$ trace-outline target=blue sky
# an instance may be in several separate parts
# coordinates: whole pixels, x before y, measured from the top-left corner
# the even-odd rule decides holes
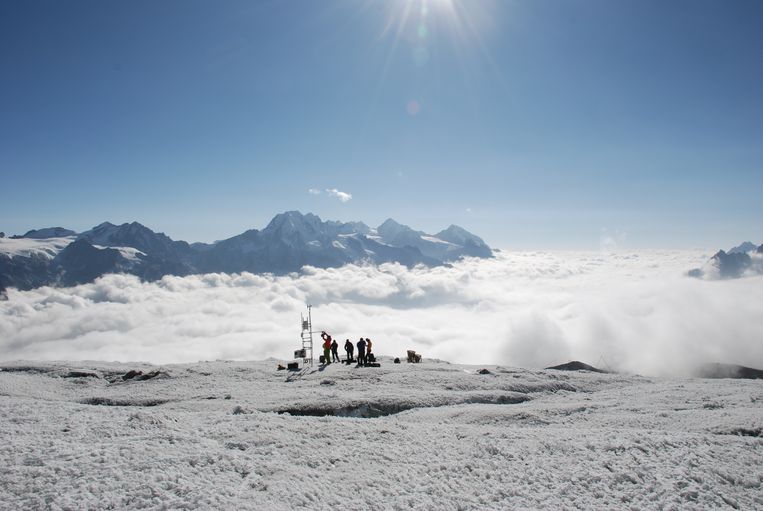
[[[604,237],[628,247],[725,247],[746,239],[763,243],[763,29],[763,4],[757,1],[544,0],[526,1],[397,0],[92,2],[7,1],[0,4],[0,229],[10,234],[55,224],[81,231],[106,220],[116,223],[137,220],[178,240],[212,241],[264,226],[275,213],[293,209],[313,212],[325,219],[360,220],[375,226],[388,217],[432,233],[454,222],[484,237],[493,246],[511,248],[597,248]],[[325,192],[333,188],[353,196],[345,202]]]

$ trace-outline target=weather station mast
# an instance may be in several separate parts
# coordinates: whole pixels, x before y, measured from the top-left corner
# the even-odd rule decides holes
[[[301,358],[303,362],[303,366],[308,365],[312,366],[314,358],[313,355],[313,333],[315,333],[312,329],[311,304],[307,304],[307,318],[301,313],[301,336],[302,348],[294,351],[294,358],[297,359]]]

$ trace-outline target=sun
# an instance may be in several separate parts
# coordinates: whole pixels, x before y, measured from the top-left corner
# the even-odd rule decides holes
[[[487,62],[491,68],[496,68],[484,39],[494,32],[498,11],[498,0],[388,0],[383,3],[383,24],[376,41],[383,46],[385,54],[374,97],[378,96],[387,84],[387,79],[394,63],[411,62],[416,70],[410,75],[419,80],[429,77],[435,80],[441,79],[436,70],[445,59],[454,59],[463,76],[468,76],[473,62]],[[427,113],[429,102],[413,86],[409,95],[400,109],[412,118],[418,117]],[[374,0],[368,0],[379,6]]]
[[[434,44],[431,38],[447,39],[460,46],[473,45],[482,46],[481,38],[489,28],[495,6],[493,0],[470,1],[456,0],[390,0],[388,5],[385,23],[381,34],[382,38],[393,37],[396,46],[402,38],[414,43]]]

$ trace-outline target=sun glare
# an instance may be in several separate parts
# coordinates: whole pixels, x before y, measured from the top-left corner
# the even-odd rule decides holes
[[[423,66],[426,62],[433,46],[446,44],[453,45],[459,52],[471,48],[477,48],[484,53],[486,47],[482,39],[490,30],[495,17],[494,3],[489,0],[477,2],[465,2],[461,0],[394,0],[388,3],[386,18],[380,35],[381,39],[393,38],[392,51],[394,52],[402,42],[411,47],[414,61],[418,66]]]
[[[380,34],[380,40],[389,43],[386,59],[379,82],[379,88],[383,87],[392,63],[400,58],[408,58],[422,74],[432,69],[432,58],[450,51],[463,70],[464,76],[468,76],[468,69],[475,57],[486,60],[494,68],[493,61],[483,41],[496,17],[494,1],[467,2],[460,0],[393,0],[387,3],[385,22]],[[419,98],[412,97],[404,108],[412,118],[426,110],[426,104]]]
[[[383,34],[387,34],[393,30],[398,37],[408,31],[412,32],[421,38],[426,38],[429,33],[429,25],[458,22],[461,15],[459,11],[464,8],[457,5],[457,0],[397,0],[389,3],[389,13]]]

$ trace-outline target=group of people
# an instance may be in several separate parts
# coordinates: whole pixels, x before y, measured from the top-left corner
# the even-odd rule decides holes
[[[359,365],[364,365],[369,363],[369,355],[373,360],[372,349],[372,341],[368,338],[361,338],[355,345],[347,338],[344,346],[347,356],[347,362],[348,364],[354,361],[354,353],[356,345],[358,353],[357,360]],[[323,339],[324,363],[329,364],[333,362],[341,362],[338,352],[338,342],[323,330],[320,337]]]

